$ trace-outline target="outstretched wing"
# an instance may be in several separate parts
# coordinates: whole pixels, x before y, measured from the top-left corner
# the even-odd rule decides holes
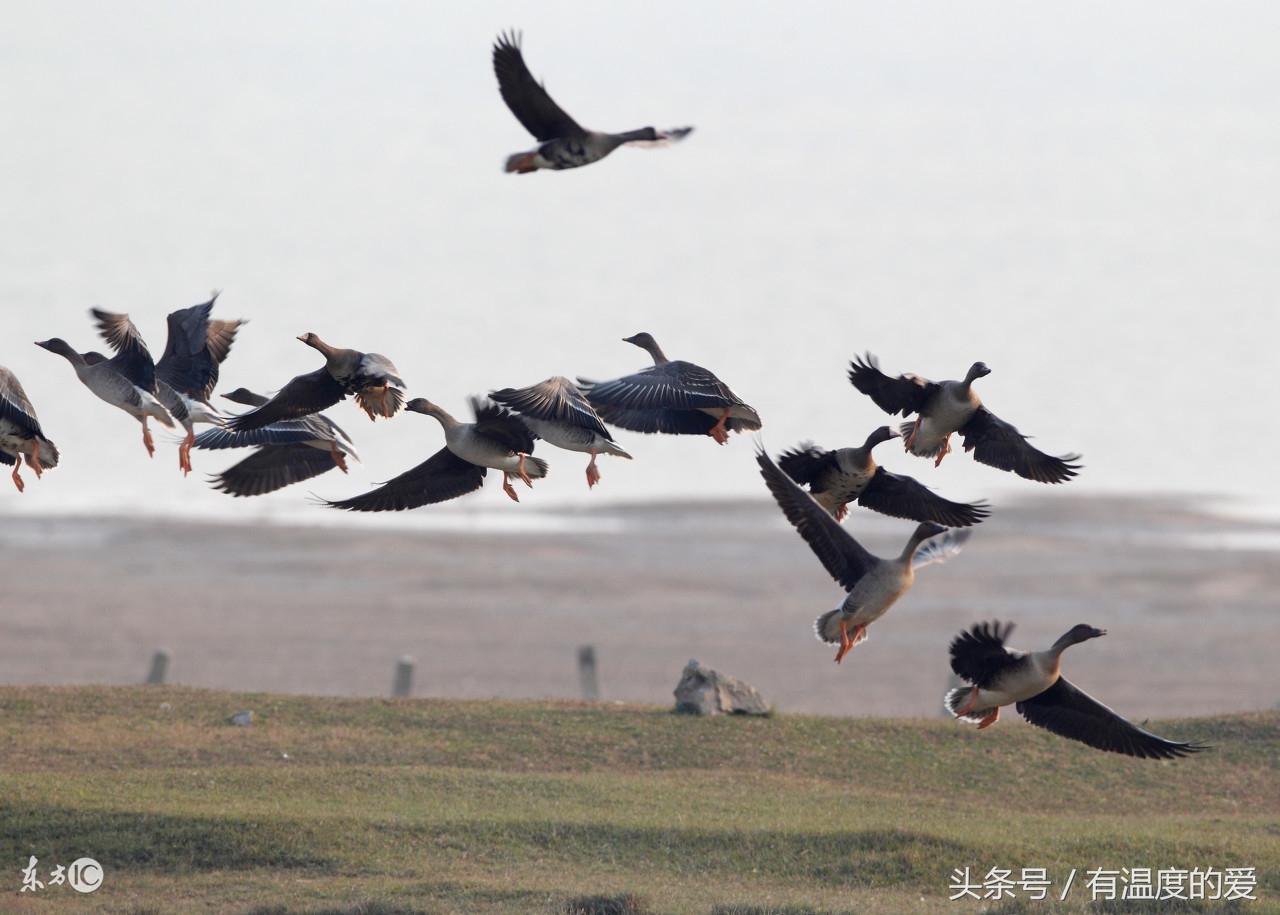
[[[143,339],[127,314],[109,312],[95,308],[90,311],[95,319],[100,334],[116,353],[115,357],[109,360],[115,370],[135,385],[149,392],[155,392],[155,368],[153,359]]]
[[[990,514],[985,502],[969,504],[944,499],[911,477],[896,475],[879,467],[857,499],[860,505],[890,516],[923,522],[930,521],[949,527],[965,527],[981,522]]]
[[[1167,740],[1136,726],[1074,686],[1060,676],[1054,685],[1033,698],[1017,703],[1016,708],[1029,722],[1064,737],[1082,742],[1098,749],[1141,758],[1169,759],[1188,755],[1209,748],[1201,745]]]
[[[445,447],[420,464],[371,491],[346,500],[327,502],[330,507],[363,512],[399,511],[450,500],[479,489],[483,485],[486,469],[463,460],[455,455]]]
[[[475,417],[474,431],[478,434],[498,443],[513,452],[531,454],[534,448],[535,440],[528,428],[519,418],[504,407],[479,398],[471,398],[471,404]]]
[[[981,688],[986,688],[999,681],[1004,672],[1020,663],[1024,655],[1011,652],[1004,645],[1014,627],[1013,623],[1002,624],[998,621],[989,623],[979,623],[962,632],[950,643],[950,665],[955,674],[964,680]]]
[[[282,420],[295,419],[315,413],[341,401],[345,396],[344,387],[330,375],[325,366],[313,372],[295,377],[262,406],[228,420],[225,426],[233,431],[244,431],[263,427]]]
[[[875,356],[867,352],[864,357],[856,357],[851,361],[848,377],[854,387],[871,398],[880,408],[891,415],[898,413],[905,417],[920,411],[928,400],[938,391],[938,385],[920,376],[905,373],[894,378],[883,373]]]
[[[880,561],[862,547],[836,520],[777,466],[765,451],[759,450],[756,459],[765,482],[787,519],[807,543],[831,576],[847,590],[851,590],[858,581]]]
[[[337,467],[330,453],[304,444],[288,444],[262,447],[248,457],[211,479],[214,489],[235,497],[248,497],[266,494],[295,483],[310,479]]]
[[[649,367],[635,373],[615,379],[592,384],[587,391],[587,397],[593,406],[608,405],[630,410],[673,409],[690,410],[727,407],[743,405],[741,400],[711,372],[692,363],[679,360]]]
[[[493,65],[503,100],[522,125],[539,141],[543,142],[557,138],[582,135],[587,132],[553,101],[542,84],[534,78],[524,61],[520,44],[521,35],[514,33],[500,35],[493,48]]]
[[[913,571],[917,571],[930,564],[946,562],[960,553],[964,545],[972,535],[972,529],[950,530],[926,540],[913,556],[912,567]]]
[[[803,485],[810,485],[812,491],[818,491],[819,481],[824,474],[833,471],[840,471],[835,451],[825,451],[813,444],[806,442],[795,448],[780,455],[777,462],[780,468],[797,483]]]
[[[612,437],[591,404],[575,384],[567,378],[555,376],[534,385],[519,389],[506,388],[490,393],[491,399],[510,408],[520,414],[544,421],[565,424],[593,432],[612,442]]]
[[[1080,469],[1078,453],[1057,457],[1046,454],[1031,446],[1025,437],[1012,425],[998,418],[984,407],[980,407],[960,430],[965,451],[974,451],[974,458],[981,463],[1014,473],[1029,480],[1052,484],[1061,483],[1075,476]]]

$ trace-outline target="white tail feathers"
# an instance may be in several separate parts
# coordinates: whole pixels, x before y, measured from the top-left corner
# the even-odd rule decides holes
[[[975,708],[962,713],[958,710],[966,707],[974,691],[974,687],[958,687],[947,691],[944,697],[944,706],[949,713],[958,719],[977,723],[992,713],[995,708]]]

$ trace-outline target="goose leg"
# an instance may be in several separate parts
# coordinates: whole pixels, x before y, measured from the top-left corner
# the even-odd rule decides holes
[[[525,452],[518,453],[519,458],[517,474],[527,487],[532,488],[532,482],[526,471],[526,459],[528,456]]]
[[[330,453],[336,465],[344,474],[348,473],[348,467],[346,463],[344,455],[339,451],[335,442],[331,441],[330,446]]]
[[[836,521],[843,521],[848,514],[848,509],[847,504],[839,504],[833,514]]]
[[[852,646],[847,630],[848,624],[848,619],[842,619],[839,625],[840,646],[835,657],[835,662],[840,663],[845,655]]]
[[[25,491],[25,485],[19,473],[20,461],[15,460],[11,477],[17,489],[20,493]]]
[[[984,729],[995,723],[999,718],[999,707],[997,706],[992,712],[981,720],[978,725],[978,730]]]
[[[950,440],[950,434],[948,434],[943,443],[935,459],[935,467],[938,467],[941,463],[944,457],[951,451]]]
[[[962,716],[967,715],[975,709],[979,693],[979,688],[975,685],[971,690],[969,697],[961,707],[956,710],[956,716]]]
[[[504,472],[503,490],[514,502],[519,502],[518,494],[512,486],[510,480],[510,475],[506,472]]]
[[[586,475],[589,489],[598,483],[600,479],[600,474],[595,463],[599,452],[593,449],[590,452],[591,457],[586,469]]]
[[[722,445],[726,444],[728,440],[728,434],[726,430],[726,423],[730,413],[730,407],[725,407],[716,423],[708,433],[716,442]]]
[[[195,439],[193,426],[189,426],[187,430],[186,435],[179,449],[180,466],[185,476],[193,469],[190,460],[190,451]]]
[[[145,415],[142,419],[143,439],[144,446],[148,453],[149,457],[153,456],[155,451],[154,444],[147,422]]]
[[[41,464],[39,439],[33,440],[33,453],[26,458],[29,465],[33,470],[39,479],[42,475],[43,469]],[[17,462],[15,462],[15,473],[17,468]]]

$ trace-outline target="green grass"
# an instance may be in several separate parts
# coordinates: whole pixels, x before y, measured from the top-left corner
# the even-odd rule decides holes
[[[983,733],[948,722],[794,717],[701,719],[644,707],[538,703],[331,699],[148,688],[0,688],[0,863],[0,911],[151,912],[184,911],[369,915],[528,913],[587,915],[830,915],[984,910],[946,900],[951,869],[1047,867],[1052,874],[1093,867],[1257,867],[1261,902],[1221,911],[1275,912],[1280,882],[1280,713],[1156,723],[1167,736],[1212,743],[1215,751],[1175,762],[1140,761],[1099,753],[1010,722]],[[64,886],[18,897],[19,870],[33,853],[47,866],[90,855],[105,865],[104,889],[80,897]],[[1093,907],[1079,886],[1065,904],[1017,901],[986,904],[991,913],[1214,911],[1213,906]],[[234,727],[226,718],[241,707],[256,711],[252,727]]]

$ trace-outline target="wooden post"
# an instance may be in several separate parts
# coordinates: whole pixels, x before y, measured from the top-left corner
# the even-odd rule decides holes
[[[397,660],[393,679],[392,696],[398,698],[409,697],[412,691],[412,684],[415,661],[413,657],[406,655]]]
[[[599,693],[596,653],[593,645],[581,645],[577,651],[580,684],[583,700],[590,702],[598,701]]]
[[[153,654],[149,671],[146,677],[145,684],[163,684],[166,678],[170,655],[166,649],[161,648],[156,650]]]

